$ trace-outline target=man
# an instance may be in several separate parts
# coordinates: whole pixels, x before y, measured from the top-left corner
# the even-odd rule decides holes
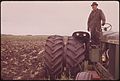
[[[97,8],[98,4],[95,2],[93,2],[91,6],[93,10],[92,11],[89,16],[88,21],[88,31],[92,32],[91,33],[91,38],[92,44],[99,45],[100,43],[100,38],[102,30],[101,29],[101,20],[102,22],[102,26],[104,26],[106,21],[105,16],[101,9],[99,9]]]

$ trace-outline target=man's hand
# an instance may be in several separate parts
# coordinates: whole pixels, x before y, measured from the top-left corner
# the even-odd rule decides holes
[[[104,24],[106,23],[102,23],[102,26],[106,25]]]
[[[89,31],[89,27],[87,30]]]
[[[88,31],[91,31],[90,27],[89,29],[88,27]]]

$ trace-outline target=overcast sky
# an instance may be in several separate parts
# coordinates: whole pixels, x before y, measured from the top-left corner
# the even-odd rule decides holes
[[[93,1],[2,1],[1,6],[1,33],[4,34],[15,34],[24,35],[28,34],[35,35],[51,35],[55,34],[62,35],[70,35],[75,31],[84,30],[82,31],[87,31],[87,23],[88,17],[92,9],[91,10],[91,5]],[[105,15],[107,20],[106,22],[110,23],[113,27],[112,31],[119,31],[119,2],[117,1],[97,1],[98,5],[98,8],[102,9]]]

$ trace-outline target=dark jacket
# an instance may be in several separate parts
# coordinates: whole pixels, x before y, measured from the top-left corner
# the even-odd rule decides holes
[[[101,31],[101,19],[103,24],[104,22],[105,24],[106,20],[105,16],[101,9],[96,9],[98,10],[93,11],[93,9],[89,16],[88,21],[88,28],[92,29],[90,30],[93,31],[97,29],[99,31]]]

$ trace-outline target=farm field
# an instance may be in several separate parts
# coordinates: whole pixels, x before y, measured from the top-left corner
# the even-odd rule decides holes
[[[40,71],[41,71],[42,58],[43,54],[39,53],[44,49],[45,42],[48,36],[40,35],[33,36],[31,35],[21,36],[23,35],[1,35],[1,78],[4,80],[39,80],[43,79],[39,76],[42,76]]]

